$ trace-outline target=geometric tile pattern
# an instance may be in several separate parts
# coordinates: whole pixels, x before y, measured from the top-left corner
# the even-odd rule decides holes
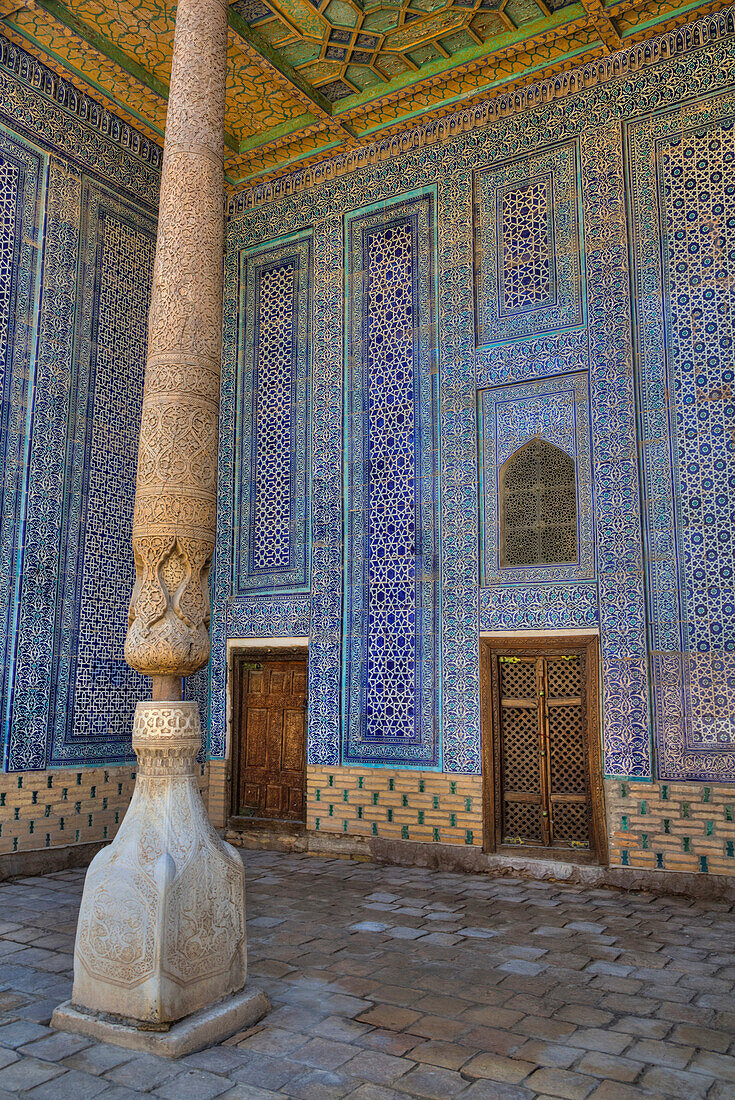
[[[475,176],[475,246],[477,257],[477,340],[479,345],[564,329],[584,323],[580,238],[580,204],[577,142],[557,144],[554,149],[479,170]]]
[[[319,494],[316,469],[317,459],[310,454],[310,439],[316,429],[316,411],[323,389],[311,392],[311,311],[319,306],[311,301],[314,259],[311,229],[307,228],[272,239],[273,224],[264,225],[262,235],[242,234],[237,224],[228,224],[225,266],[223,357],[220,393],[218,512],[215,561],[212,576],[211,659],[209,669],[208,753],[215,759],[225,755],[226,733],[227,638],[306,637],[310,632],[310,601],[311,537],[319,538],[320,528],[312,510]],[[255,570],[252,565],[255,478],[250,478],[253,451],[259,440],[256,415],[257,373],[262,365],[258,295],[260,274],[292,267],[288,405],[283,410],[282,428],[289,438],[288,488],[288,567]],[[280,311],[266,316],[284,316]]]
[[[433,304],[431,248],[433,201],[428,197],[348,218],[349,371],[347,418],[347,526],[345,546],[347,584],[344,628],[345,762],[387,762],[416,766],[434,766],[439,762],[435,720],[436,659],[435,508],[435,424],[431,350],[420,337],[430,327]]]
[[[552,584],[525,584],[503,585],[495,584],[479,591],[479,623],[481,631],[506,630],[536,630],[574,628],[595,628],[599,623],[597,585],[593,582],[566,582]]]
[[[290,563],[290,471],[291,461],[290,416],[292,377],[291,363],[295,268],[293,262],[260,272],[257,322],[259,330],[258,371],[256,382],[256,441],[253,467],[255,501],[251,555],[252,569],[286,569]]]
[[[650,630],[653,672],[654,714],[659,776],[668,779],[735,779],[735,561],[731,502],[735,477],[735,462],[732,349],[734,342],[729,271],[735,261],[735,202],[731,182],[735,153],[734,97],[725,95],[706,116],[699,111],[638,122],[631,132],[633,184],[648,201],[637,204],[634,231],[637,282],[642,323],[640,393],[644,430],[651,444],[643,451],[646,486],[646,537],[649,547]],[[654,155],[657,168],[655,176],[649,166]]]
[[[308,584],[309,516],[308,471],[308,420],[311,239],[301,236],[242,256],[241,364],[237,408],[239,447],[235,556],[235,596],[280,589],[303,590]]]
[[[27,149],[22,138],[0,130],[0,155],[13,157],[23,168],[24,222],[18,269],[17,325],[14,337],[11,429],[6,442],[16,456],[5,468],[5,512],[19,542],[6,559],[16,593],[6,636],[12,650],[12,694],[6,701],[5,765],[12,770],[43,769],[52,756],[57,763],[81,765],[130,757],[130,728],[120,728],[131,698],[122,650],[132,563],[124,515],[134,482],[138,411],[127,392],[128,373],[143,370],[136,358],[143,343],[149,294],[144,267],[150,263],[158,182],[157,148],[14,48],[0,42],[3,69],[0,109],[12,128],[17,117],[33,132],[35,149]],[[32,272],[43,264],[43,295],[37,304]],[[44,174],[38,148],[54,152]],[[35,348],[29,359],[24,346]]]
[[[522,626],[600,626],[607,773],[648,779],[653,775],[635,403],[623,132],[624,120],[677,105],[682,98],[722,87],[734,53],[732,18],[715,18],[683,40],[667,37],[654,57],[635,48],[570,76],[563,106],[549,82],[528,91],[523,112],[508,98],[413,131],[401,147],[374,146],[361,160],[348,155],[237,196],[231,205],[230,242],[240,248],[268,240],[275,220],[285,234],[314,226],[314,472],[308,752],[311,764],[338,766],[342,731],[339,696],[345,574],[342,554],[344,441],[342,229],[344,213],[395,200],[396,195],[435,185],[437,194],[438,375],[440,456],[442,689],[441,694],[442,764],[446,771],[480,773],[478,626],[493,630],[513,612]],[[515,383],[589,369],[598,609],[591,580],[552,585],[542,597],[539,584],[521,584],[495,597],[493,589],[482,590],[478,617],[478,543],[475,369],[483,386]],[[573,260],[562,241],[554,211],[557,306],[498,317],[498,242],[475,239],[475,253],[494,289],[480,299],[495,312],[488,335],[503,342],[477,349],[473,335],[473,223],[483,202],[480,177],[490,179],[488,208],[497,211],[497,186],[520,186],[549,173],[558,148],[566,150],[567,240],[576,233],[581,247],[580,205],[586,243],[579,278],[568,280],[567,318],[559,314],[562,291],[558,265]],[[272,622],[285,631],[288,622],[274,603]],[[529,325],[529,332],[500,331],[506,323]],[[550,328],[534,335],[535,311]],[[224,675],[212,695],[224,700]],[[228,312],[236,313],[236,298],[230,294]]]
[[[97,185],[88,182],[81,192],[85,219],[79,291],[83,305],[77,331],[67,453],[64,517],[62,531],[60,614],[68,626],[55,641],[54,674],[57,695],[69,699],[66,708],[51,707],[52,744],[50,762],[55,765],[81,759],[116,760],[128,755],[135,704],[149,691],[146,681],[126,664],[124,657],[127,614],[135,573],[131,543],[133,507],[156,227],[108,198]]]
[[[479,391],[481,547],[482,586],[513,583],[576,581],[594,578],[594,532],[593,527],[588,378],[586,374],[575,374],[516,385]],[[574,564],[525,567],[500,567],[498,537],[499,531],[498,508],[500,472],[507,460],[530,440],[537,437],[546,440],[575,459],[576,475],[578,561]]]
[[[599,120],[598,96],[581,97],[580,104],[599,125],[584,129],[580,142],[585,235],[589,243],[585,256],[588,319],[594,496],[596,512],[596,547],[604,725],[604,767],[607,774],[651,778],[652,768],[639,483],[637,426],[635,416],[630,283],[621,119],[644,103],[651,87],[646,75],[635,82],[635,90],[616,101],[614,116]],[[683,94],[679,73],[670,79],[671,97]]]
[[[707,46],[677,47],[677,60],[644,64],[635,49],[593,71],[569,75],[574,92],[561,107],[544,85],[527,97],[538,105],[514,114],[509,100],[478,113],[466,111],[438,127],[418,129],[402,153],[369,156],[362,171],[348,173],[349,157],[322,164],[318,172],[298,173],[233,202],[229,241],[241,248],[268,240],[275,220],[285,234],[314,227],[314,412],[312,593],[310,615],[308,754],[311,764],[337,766],[341,759],[342,717],[339,706],[345,579],[342,540],[344,459],[343,380],[344,308],[341,252],[344,213],[396,200],[396,195],[435,185],[437,194],[438,380],[440,459],[442,681],[440,698],[442,765],[447,772],[480,773],[478,629],[513,629],[508,616],[517,613],[516,628],[599,626],[605,727],[605,767],[608,774],[650,779],[652,755],[634,379],[626,195],[622,129],[624,119],[675,105],[704,86],[719,88],[735,53],[731,25],[716,21],[700,33]],[[476,369],[484,386],[517,383],[587,369],[589,373],[596,567],[599,601],[589,579],[552,585],[542,596],[539,584],[520,583],[496,596],[493,589],[483,590],[478,610],[477,408]],[[497,242],[482,237],[492,232],[493,216],[472,236],[483,206],[483,179],[489,210],[497,212],[497,189],[551,173],[555,187],[554,242],[557,306],[498,317]],[[495,312],[489,334],[500,343],[477,350],[474,337],[473,269],[476,255],[494,290],[480,299]],[[568,279],[565,300],[559,273],[560,256],[573,275],[575,259],[564,244],[576,236],[583,248],[579,277]],[[536,312],[547,331],[501,331],[503,325],[534,325]],[[560,186],[568,216],[563,234],[557,228]],[[224,716],[224,672],[212,694]],[[626,81],[607,83],[622,63],[628,66]],[[550,167],[563,149],[561,184]],[[273,622],[287,628],[279,608],[273,607]],[[236,296],[230,293],[228,311],[236,314]],[[569,308],[566,319],[558,313],[563,299]],[[575,327],[558,327],[575,317]]]
[[[33,386],[35,366],[33,348],[40,279],[38,242],[43,203],[45,158],[21,140],[15,140],[4,128],[0,128],[0,216],[2,223],[2,243],[0,249],[0,453],[2,476],[0,480],[0,637],[0,711],[2,726],[3,763],[7,764],[13,683],[16,666],[16,629],[18,586],[22,568],[22,530],[25,493],[28,395]]]
[[[553,236],[550,232],[549,213],[553,206],[553,189],[551,176],[532,180],[523,186],[506,188],[500,199],[502,222],[500,227],[501,243],[499,251],[502,262],[500,273],[501,313],[527,309],[535,309],[548,304],[555,279],[553,245]]]

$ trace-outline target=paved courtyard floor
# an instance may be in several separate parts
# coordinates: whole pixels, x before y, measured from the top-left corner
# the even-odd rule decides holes
[[[735,925],[730,904],[484,876],[469,876],[262,852],[247,852],[250,981],[269,992],[274,1009],[262,1024],[220,1046],[174,1063],[48,1029],[51,1010],[70,994],[73,936],[84,872],[70,871],[0,884],[0,1099],[20,1094],[39,1100],[122,1100],[143,1094],[175,1100],[265,1100],[282,1096],[311,1100],[387,1100],[410,1097],[471,1099],[544,1097],[625,1100],[629,1097],[735,1098]]]

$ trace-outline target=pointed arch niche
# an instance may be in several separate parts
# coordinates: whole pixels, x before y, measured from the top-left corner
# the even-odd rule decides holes
[[[543,585],[595,581],[594,528],[591,471],[588,377],[585,371],[478,391],[480,450],[479,491],[481,542],[481,589],[512,585],[533,586],[537,603]],[[547,586],[543,588],[544,600],[551,595]]]
[[[501,568],[572,564],[578,561],[576,462],[573,457],[541,436],[535,436],[506,459],[499,471],[499,563]]]

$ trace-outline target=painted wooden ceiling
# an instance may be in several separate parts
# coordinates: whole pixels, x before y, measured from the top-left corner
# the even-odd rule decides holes
[[[481,0],[235,0],[230,5],[226,170],[231,188],[266,179],[393,133],[421,118],[435,117],[586,61],[726,6],[725,0]],[[100,99],[142,131],[160,141],[164,130],[176,4],[163,0],[0,0],[3,33],[83,90]]]

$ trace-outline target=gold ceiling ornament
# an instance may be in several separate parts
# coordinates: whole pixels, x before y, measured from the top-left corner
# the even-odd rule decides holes
[[[727,6],[725,0],[710,0],[695,7],[678,0],[430,0],[230,0],[229,14],[225,168],[229,189],[252,185],[390,136],[406,128],[573,68]],[[147,136],[162,142],[168,96],[175,4],[165,0],[0,0],[1,31],[80,90],[100,100]]]

